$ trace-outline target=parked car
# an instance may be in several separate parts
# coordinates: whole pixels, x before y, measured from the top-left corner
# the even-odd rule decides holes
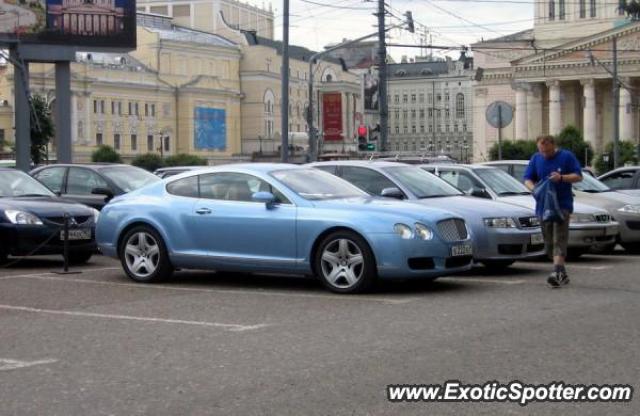
[[[110,164],[95,163],[91,164],[59,164],[40,167],[29,172],[32,176],[57,194],[66,199],[81,203],[100,210],[115,196],[130,192],[144,186],[162,180],[146,170],[126,164]]]
[[[583,180],[573,185],[575,201],[605,209],[619,225],[619,233],[618,242],[628,251],[634,253],[640,253],[640,198],[613,190],[599,180],[588,175],[583,175]],[[529,161],[503,161],[501,162],[488,162],[483,164],[497,166],[514,176],[514,172],[520,171],[524,172]],[[523,174],[515,178],[522,181]]]
[[[529,190],[520,182],[502,170],[489,166],[467,165],[423,165],[420,167],[427,171],[435,174],[460,189],[467,194],[524,207],[535,210],[535,200]],[[615,246],[618,233],[618,225],[605,210],[575,201],[574,211],[570,219],[570,228],[568,249],[571,256],[576,257],[587,252],[591,248],[607,252]]]
[[[83,263],[88,261],[96,249],[94,234],[98,211],[80,204],[62,200],[47,188],[24,172],[9,168],[0,168],[0,263],[5,263],[7,256],[46,255],[63,254],[63,228],[65,215],[69,215],[69,263]]]
[[[610,188],[614,190],[636,196],[640,196],[640,166],[625,166],[606,173],[598,177],[599,180]]]
[[[174,166],[172,167],[167,167],[156,169],[153,174],[163,179],[171,176],[190,171],[206,168],[209,166]]]
[[[228,271],[270,272],[316,275],[328,289],[342,294],[366,290],[376,278],[433,278],[466,270],[472,266],[472,247],[465,220],[444,210],[429,209],[382,198],[374,198],[346,182],[319,170],[294,165],[256,163],[225,165],[186,173],[116,198],[102,210],[97,228],[98,245],[105,255],[119,258],[126,274],[137,282],[155,282],[169,277],[175,268],[187,269],[192,268]]]
[[[460,191],[439,178],[417,167],[395,162],[371,161],[343,161],[341,162],[318,162],[310,165],[343,178],[372,195],[387,196],[418,203],[423,206],[446,209],[464,218],[470,228],[473,239],[474,259],[488,267],[507,267],[517,260],[544,255],[544,244],[538,220],[533,210],[493,201],[486,201],[466,196]]]

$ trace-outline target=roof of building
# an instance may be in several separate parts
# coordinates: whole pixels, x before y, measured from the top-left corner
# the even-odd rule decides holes
[[[89,64],[113,68],[126,69],[133,71],[148,71],[148,67],[140,61],[128,54],[124,53],[113,53],[91,52],[78,52],[76,55],[76,62],[88,63]]]
[[[170,40],[180,42],[186,42],[195,43],[203,45],[236,48],[239,46],[231,41],[219,35],[192,29],[176,25],[172,23],[172,18],[166,16],[137,12],[137,24],[144,27],[150,31],[159,34],[161,40]]]
[[[435,76],[448,73],[449,69],[449,64],[445,61],[432,61],[430,62],[418,62],[394,64],[388,65],[387,69],[389,78],[401,78],[424,77]]]
[[[282,42],[258,36],[254,31],[242,31],[249,45],[261,45],[275,49],[280,55],[282,48]],[[290,45],[289,48],[289,54],[290,58],[308,62],[311,56],[315,54],[316,52],[300,46]],[[322,60],[327,62],[331,62],[342,66],[343,70],[347,71],[347,67],[342,59],[330,57],[329,55],[325,55]]]
[[[483,40],[475,44],[486,43],[514,42],[530,41],[534,40],[534,29],[528,29],[522,31],[496,38],[487,40]]]

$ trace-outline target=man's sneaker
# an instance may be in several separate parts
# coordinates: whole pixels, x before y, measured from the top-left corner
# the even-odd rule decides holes
[[[553,288],[561,287],[560,286],[558,273],[554,271],[549,275],[547,279],[547,283]]]
[[[559,286],[563,286],[567,285],[570,281],[570,280],[566,272],[567,271],[563,271],[559,273],[559,277],[557,281],[557,282]]]

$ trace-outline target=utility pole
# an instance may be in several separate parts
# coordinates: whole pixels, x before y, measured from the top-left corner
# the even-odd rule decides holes
[[[281,161],[285,164],[288,160],[289,145],[288,141],[289,127],[289,46],[289,0],[283,0],[283,32],[282,55],[282,62],[281,107]]]
[[[613,89],[612,93],[613,97],[613,123],[614,127],[613,144],[613,158],[614,170],[619,166],[619,86],[617,66],[618,66],[617,59],[617,41],[616,37],[613,37],[613,75],[612,79],[613,83]]]
[[[378,11],[377,15],[378,19],[378,64],[379,82],[378,86],[379,96],[380,137],[380,151],[383,152],[387,151],[388,125],[387,81],[386,50],[386,37],[385,22],[386,12],[384,0],[378,0]]]

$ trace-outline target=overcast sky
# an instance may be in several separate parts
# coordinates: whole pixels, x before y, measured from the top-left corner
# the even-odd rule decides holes
[[[401,18],[406,10],[411,10],[417,24],[416,29],[426,26],[430,31],[434,45],[467,45],[483,38],[490,39],[533,27],[533,0],[387,0],[393,14]],[[371,14],[377,10],[377,2],[366,2],[362,0],[290,0],[290,43],[320,51],[326,44],[339,42],[344,38],[352,39],[375,32],[376,17]],[[421,35],[399,30],[390,31],[391,42],[414,44],[420,44]],[[276,1],[271,4],[274,10],[277,39],[282,39],[282,1]],[[395,60],[399,61],[402,55],[414,56],[420,53],[419,49],[393,48],[388,51]],[[259,0],[249,0],[259,6],[266,4]],[[321,4],[342,7],[338,8],[321,6]],[[391,22],[396,23],[400,20],[391,17]]]

